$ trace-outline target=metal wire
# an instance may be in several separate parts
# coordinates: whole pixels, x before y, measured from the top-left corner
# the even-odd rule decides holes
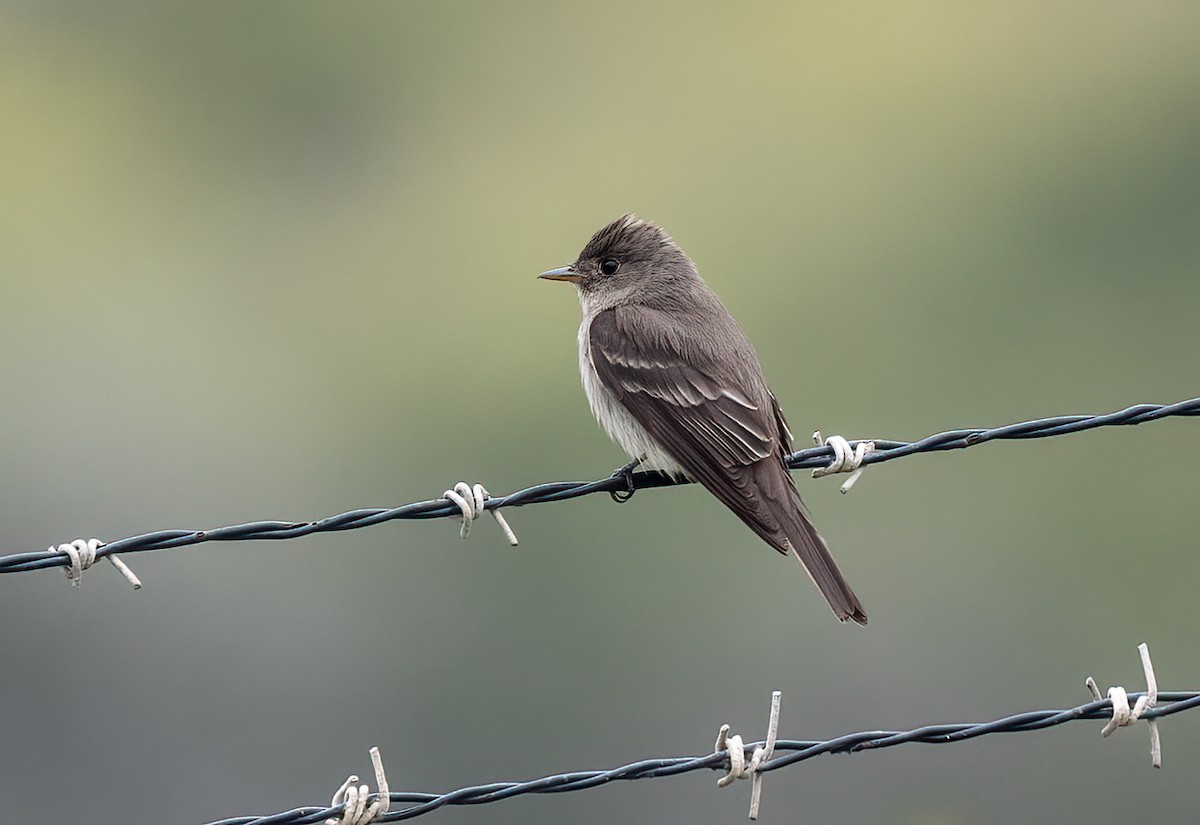
[[[351,530],[402,519],[429,519],[460,516],[460,509],[450,501],[439,499],[412,503],[393,508],[358,509],[310,522],[261,521],[207,530],[162,530],[113,541],[96,550],[97,559],[109,555],[172,549],[212,541],[283,540],[324,532]],[[874,439],[876,450],[865,457],[864,464],[875,464],[919,453],[962,449],[995,440],[1029,439],[1063,435],[1104,426],[1135,425],[1164,418],[1200,416],[1200,397],[1167,405],[1139,404],[1109,414],[1056,416],[992,428],[959,429],[938,433],[914,442]],[[535,485],[504,496],[491,497],[486,503],[486,510],[566,500],[600,492],[620,492],[626,490],[626,480],[616,475],[589,482],[552,482]],[[0,556],[0,574],[65,566],[71,561],[63,554],[46,550]],[[831,447],[823,446],[797,451],[788,456],[787,465],[793,469],[826,467],[834,455]],[[688,483],[650,471],[632,474],[633,489],[648,489]]]
[[[490,803],[529,793],[563,793],[587,789],[615,781],[665,777],[704,769],[725,770],[729,762],[727,750],[696,756],[645,759],[612,769],[562,773],[524,782],[499,782],[463,788],[446,793],[390,792],[391,804],[408,804],[405,808],[393,810],[375,821],[390,822],[412,819],[447,805],[472,805]],[[1112,702],[1106,698],[1065,710],[1044,710],[1021,713],[986,723],[930,725],[906,731],[863,731],[824,741],[778,740],[775,747],[776,756],[762,766],[762,772],[774,771],[826,753],[857,753],[910,743],[947,744],[996,733],[1040,730],[1073,721],[1105,719],[1112,716]],[[268,816],[244,816],[220,820],[207,825],[310,825],[340,815],[343,806],[298,808]],[[1141,719],[1156,719],[1200,706],[1200,691],[1158,692],[1157,706],[1142,713]],[[747,756],[763,742],[754,742],[743,745]],[[1143,694],[1129,693],[1131,703]]]

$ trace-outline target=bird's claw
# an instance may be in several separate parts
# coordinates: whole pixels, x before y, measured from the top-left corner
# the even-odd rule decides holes
[[[614,502],[621,504],[630,500],[636,491],[634,480],[634,472],[644,459],[637,459],[614,471],[611,477],[621,479],[625,485],[625,489],[609,491],[610,496]]]

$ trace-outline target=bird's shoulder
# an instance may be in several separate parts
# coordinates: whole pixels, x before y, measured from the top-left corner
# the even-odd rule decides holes
[[[647,370],[687,368],[744,389],[764,385],[756,353],[738,324],[719,303],[700,312],[673,306],[659,306],[631,302],[606,309],[593,316],[588,331],[590,345],[615,364],[632,369]]]

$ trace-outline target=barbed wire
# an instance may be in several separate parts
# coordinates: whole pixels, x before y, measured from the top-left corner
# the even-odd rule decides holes
[[[726,770],[730,764],[729,751],[715,751],[704,755],[644,759],[611,769],[566,772],[523,782],[498,782],[462,788],[445,793],[390,792],[390,803],[409,805],[379,816],[375,822],[395,822],[418,817],[448,805],[473,805],[491,803],[526,794],[561,793],[584,790],[616,781],[667,777],[700,770]],[[820,741],[779,739],[773,744],[776,755],[757,769],[764,774],[787,767],[823,754],[852,753],[883,749],[909,743],[950,744],[991,734],[1036,731],[1074,721],[1105,719],[1113,716],[1113,702],[1108,698],[1064,710],[1041,710],[1016,714],[990,722],[928,725],[905,731],[868,730]],[[214,821],[207,825],[310,825],[340,816],[345,805],[302,807],[268,816],[243,816]],[[1140,719],[1153,720],[1200,706],[1200,691],[1164,692],[1157,692],[1157,705],[1141,712]],[[765,743],[761,741],[743,745],[744,753],[750,753]],[[1127,699],[1135,701],[1147,694],[1130,692]]]
[[[259,521],[207,530],[161,530],[112,541],[95,550],[95,559],[124,554],[173,549],[213,541],[284,540],[320,533],[358,529],[395,520],[455,517],[462,515],[459,505],[445,499],[434,499],[388,508],[357,509],[309,522]],[[970,428],[945,431],[911,442],[872,438],[875,450],[863,456],[862,465],[880,463],[915,454],[963,449],[996,440],[1020,440],[1058,436],[1106,426],[1130,426],[1170,417],[1200,417],[1200,397],[1169,404],[1138,404],[1104,415],[1069,415],[1037,419],[994,428]],[[597,493],[622,493],[630,487],[640,490],[692,483],[654,472],[636,472],[627,479],[616,474],[590,482],[563,481],[537,484],[506,495],[490,497],[483,503],[486,510],[562,501]],[[45,550],[0,556],[0,574],[72,565],[71,559],[61,551]],[[791,469],[827,467],[836,454],[828,444],[790,453],[786,462]],[[869,440],[861,439],[848,442],[852,448]]]

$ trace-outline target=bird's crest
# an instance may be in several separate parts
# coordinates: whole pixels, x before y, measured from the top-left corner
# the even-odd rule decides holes
[[[668,246],[678,248],[666,231],[652,223],[639,218],[634,213],[627,213],[597,232],[584,248],[580,258],[599,258],[605,255],[642,248]]]

